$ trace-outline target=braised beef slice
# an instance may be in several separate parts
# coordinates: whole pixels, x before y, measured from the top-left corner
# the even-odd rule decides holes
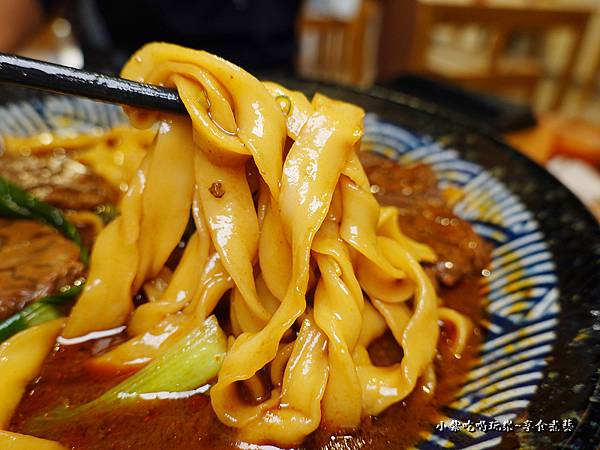
[[[479,274],[490,262],[491,247],[476,234],[469,223],[456,216],[444,200],[438,187],[435,174],[429,166],[422,164],[403,166],[371,152],[361,152],[360,159],[381,204],[398,206],[400,214],[399,221],[402,231],[411,238],[429,245],[438,256],[438,261],[430,268],[442,284],[449,286],[456,284],[464,275]]]
[[[118,200],[118,192],[102,177],[97,174],[90,168],[64,155],[33,155],[29,156],[13,155],[3,155],[0,159],[0,176],[4,177],[41,200],[64,209],[91,209],[102,204],[115,204]]]
[[[76,244],[60,235],[56,230],[36,222],[23,220],[11,221],[4,219],[0,219],[0,320],[4,319],[25,307],[28,304],[41,297],[55,293],[62,286],[70,283],[83,274],[84,266],[79,260],[80,251]]]

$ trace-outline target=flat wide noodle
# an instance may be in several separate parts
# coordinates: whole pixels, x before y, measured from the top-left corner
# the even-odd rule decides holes
[[[59,334],[64,324],[64,319],[57,319],[31,328],[19,333],[0,345],[0,431],[8,426],[13,413],[17,406],[26,387],[38,374],[45,358],[54,345],[56,338]]]
[[[0,431],[0,447],[4,450],[66,450],[66,448],[56,442],[38,438],[36,437],[5,431]]]
[[[437,259],[429,247],[408,239],[399,228],[396,208],[381,208],[372,193],[356,152],[360,144],[364,112],[358,107],[317,94],[310,102],[301,94],[271,83],[264,84],[241,69],[213,55],[166,44],[149,44],[137,52],[122,70],[125,78],[176,87],[187,108],[189,119],[140,111],[128,110],[133,124],[146,128],[159,121],[159,133],[138,170],[121,205],[122,216],[101,232],[92,253],[89,281],[68,322],[65,335],[74,336],[127,323],[132,339],[97,360],[114,365],[143,364],[165,351],[183,332],[201,324],[223,298],[229,301],[229,315],[221,325],[230,332],[230,346],[210,395],[215,413],[222,422],[239,430],[240,439],[257,443],[298,444],[322,423],[331,429],[358,427],[364,415],[375,415],[409,395],[421,379],[433,389],[435,378],[433,364],[439,333],[439,317],[458,329],[456,351],[463,351],[468,324],[459,314],[437,308],[440,302],[420,263]],[[389,329],[404,352],[400,363],[387,367],[376,367],[369,358],[368,346]],[[191,210],[196,228],[173,275],[163,265],[183,234]],[[150,302],[139,306],[132,316],[132,297],[145,283]]]

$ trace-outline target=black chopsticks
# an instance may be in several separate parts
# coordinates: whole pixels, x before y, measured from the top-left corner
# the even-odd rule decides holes
[[[0,53],[0,83],[9,83],[58,93],[76,95],[106,102],[123,104],[142,108],[159,110],[177,113],[185,113],[185,107],[176,90],[132,81],[36,60],[9,54]]]

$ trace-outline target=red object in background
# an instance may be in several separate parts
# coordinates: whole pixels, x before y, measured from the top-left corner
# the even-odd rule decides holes
[[[539,163],[545,166],[580,198],[600,221],[600,125],[580,119],[570,119],[556,115],[548,114],[540,116],[537,127],[507,134],[506,138],[509,143]]]
[[[550,152],[550,156],[560,155],[580,159],[600,169],[600,126],[583,120],[573,119],[568,119],[561,122],[556,129]]]

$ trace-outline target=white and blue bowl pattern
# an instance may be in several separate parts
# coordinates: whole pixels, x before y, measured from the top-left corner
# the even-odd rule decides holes
[[[476,365],[471,369],[464,385],[453,402],[444,409],[445,423],[511,423],[526,409],[544,375],[545,359],[552,352],[559,312],[558,289],[553,258],[533,215],[518,198],[481,166],[462,159],[457,151],[445,148],[441,143],[383,120],[373,113],[366,116],[363,148],[377,152],[400,163],[422,162],[431,166],[437,175],[440,187],[455,186],[462,189],[464,196],[455,206],[455,213],[470,222],[478,234],[494,244],[489,277],[482,281],[481,288],[487,318],[482,325],[486,328]],[[84,132],[97,128],[109,128],[127,121],[120,107],[77,98],[53,96],[0,107],[0,135],[26,136],[38,133],[69,129]],[[423,432],[419,449],[453,448],[478,449],[494,447],[500,443],[503,430],[499,427],[484,431],[480,428],[469,431],[464,427],[457,431],[449,426],[438,426],[428,432]]]

